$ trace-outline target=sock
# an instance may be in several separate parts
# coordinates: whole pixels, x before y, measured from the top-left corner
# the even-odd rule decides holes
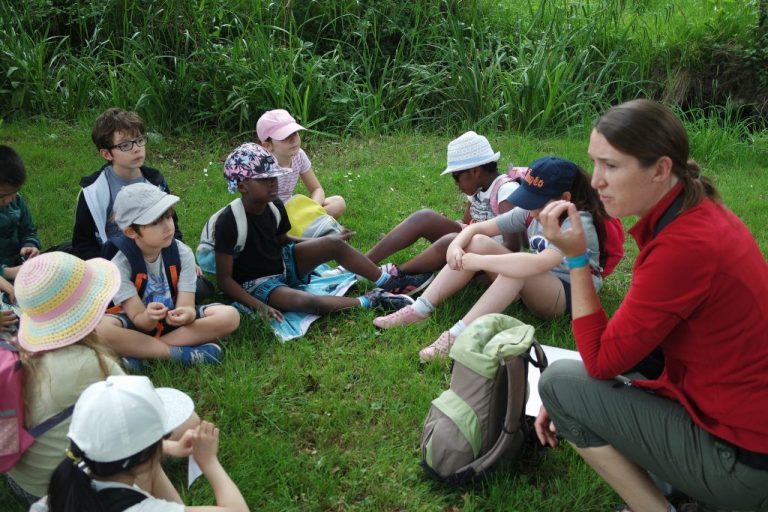
[[[383,270],[381,270],[381,274],[379,278],[375,281],[375,286],[380,287],[392,277],[389,273]]]
[[[422,294],[411,306],[418,315],[424,316],[428,316],[436,309]]]
[[[365,309],[369,309],[370,307],[370,301],[369,297],[361,296],[356,299],[360,302],[361,307]]]
[[[466,326],[464,322],[460,320],[454,324],[449,330],[450,334],[455,338],[459,336],[463,330],[465,330]]]

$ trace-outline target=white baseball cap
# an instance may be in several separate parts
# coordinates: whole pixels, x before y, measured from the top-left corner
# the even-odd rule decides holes
[[[487,138],[472,131],[463,134],[449,143],[447,149],[447,166],[441,175],[467,170],[488,163],[499,160],[500,156],[500,152],[494,152]]]
[[[154,185],[147,183],[136,183],[124,187],[119,191],[114,201],[113,210],[115,222],[120,229],[125,229],[133,224],[142,225],[150,224],[159,218],[181,199],[177,196],[168,194]]]
[[[170,388],[155,388],[146,376],[110,376],[105,380],[90,385],[81,395],[75,405],[68,434],[69,439],[77,445],[88,459],[97,462],[113,462],[127,458],[149,447],[180,426],[190,417],[194,409],[194,405],[190,397],[181,391]]]

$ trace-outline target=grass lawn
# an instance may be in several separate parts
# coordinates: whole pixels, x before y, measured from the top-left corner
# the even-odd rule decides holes
[[[245,319],[236,335],[223,342],[227,354],[221,366],[183,370],[166,362],[149,365],[148,373],[156,385],[178,387],[194,397],[199,415],[216,423],[222,430],[220,458],[253,510],[444,510],[585,511],[610,510],[619,500],[567,446],[541,453],[529,452],[520,460],[507,464],[481,484],[460,489],[441,486],[425,478],[420,468],[419,444],[422,422],[432,400],[449,385],[449,363],[419,364],[417,352],[461,316],[483,290],[471,287],[445,304],[427,323],[379,333],[371,324],[376,312],[357,310],[317,320],[306,337],[281,345],[259,319]],[[359,234],[350,243],[365,251],[384,233],[413,210],[428,207],[458,218],[463,202],[450,178],[438,175],[444,167],[447,138],[416,135],[344,141],[319,141],[310,136],[307,151],[327,193],[344,195],[350,208],[342,221]],[[90,141],[90,126],[57,124],[44,120],[0,124],[0,142],[17,148],[26,163],[29,179],[22,191],[33,212],[45,247],[70,237],[79,178],[98,169],[102,162]],[[752,229],[764,254],[768,253],[768,133],[748,137],[708,123],[691,124],[693,154],[720,188],[726,202]],[[183,198],[176,207],[186,242],[194,248],[207,216],[230,200],[220,169],[227,152],[243,140],[223,140],[218,134],[206,133],[173,140],[153,135],[147,147],[147,164],[163,171],[174,193]],[[506,133],[489,136],[493,147],[502,152],[501,163],[523,165],[544,154],[559,154],[590,168],[586,152],[589,129],[584,128],[557,139],[542,139]],[[568,320],[543,323],[516,303],[506,312],[536,326],[539,341],[573,349]],[[609,314],[616,308],[628,286],[631,262],[636,252],[631,238],[627,244],[627,258],[606,282],[601,298]],[[210,488],[203,478],[182,495],[188,504],[214,503]],[[0,488],[0,511],[21,511],[3,484]],[[167,466],[172,479],[181,489],[186,473],[185,466],[173,461]],[[397,255],[393,261],[403,261],[424,246]]]

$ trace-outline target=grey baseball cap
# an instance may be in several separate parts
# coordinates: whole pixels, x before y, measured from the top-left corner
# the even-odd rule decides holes
[[[133,224],[142,225],[148,225],[156,220],[179,201],[180,197],[165,193],[155,186],[148,183],[136,183],[122,188],[116,197],[113,207],[114,220],[121,230],[126,228]]]

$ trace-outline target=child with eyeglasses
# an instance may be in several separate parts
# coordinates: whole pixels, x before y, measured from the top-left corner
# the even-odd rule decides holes
[[[115,198],[123,187],[136,183],[149,183],[170,194],[169,186],[160,171],[144,165],[146,155],[144,122],[136,112],[126,111],[113,107],[100,114],[93,125],[92,139],[99,153],[107,161],[98,171],[81,179],[81,190],[77,201],[75,221],[72,239],[72,253],[83,259],[88,259],[101,256],[104,244],[111,237],[121,233],[116,224],[112,219],[112,210]],[[178,227],[178,220],[174,217],[175,231],[174,238],[181,240],[182,234]]]

